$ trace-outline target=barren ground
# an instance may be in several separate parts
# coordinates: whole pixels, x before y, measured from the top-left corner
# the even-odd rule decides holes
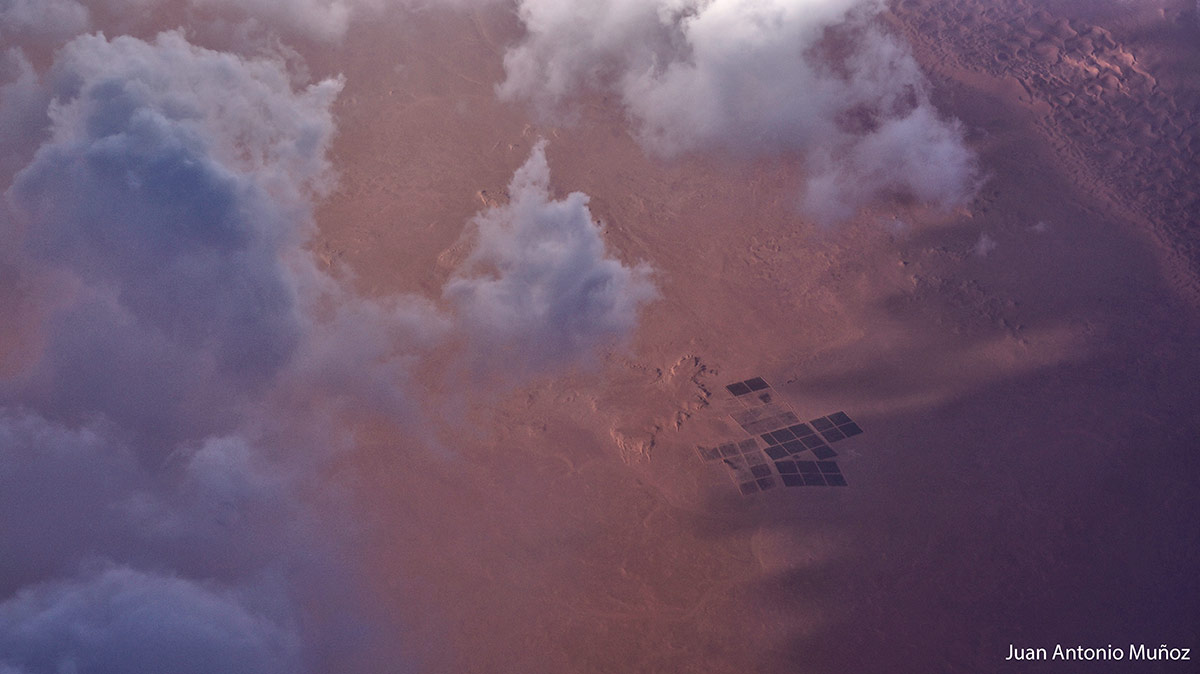
[[[629,136],[621,111],[603,99],[586,101],[577,124],[556,128],[529,123],[527,109],[497,102],[491,87],[503,77],[499,55],[520,27],[500,10],[371,22],[335,59],[349,79],[338,106],[340,190],[320,208],[318,253],[353,270],[363,292],[436,292],[465,251],[461,238],[471,216],[502,191],[538,136],[547,137],[554,190],[587,192],[611,248],[625,261],[648,260],[657,270],[662,299],[647,308],[634,342],[592,369],[495,393],[432,369],[421,374],[427,412],[440,421],[432,448],[386,431],[363,431],[361,452],[346,460],[341,477],[375,516],[363,540],[370,577],[394,607],[401,650],[430,672],[1001,672],[1010,642],[1019,646],[1163,644],[1200,648],[1198,455],[1200,382],[1196,219],[1200,32],[1185,3],[1135,17],[1098,13],[1070,3],[897,1],[888,21],[914,45],[943,111],[962,119],[990,177],[975,201],[962,211],[936,214],[902,202],[879,204],[846,226],[822,230],[795,210],[801,167],[785,159],[738,163],[708,154],[668,162],[649,159]],[[724,383],[761,374],[807,419],[844,408],[867,432],[838,446],[848,489],[780,489],[743,499],[720,467],[700,462],[693,447],[741,436],[720,414]]]

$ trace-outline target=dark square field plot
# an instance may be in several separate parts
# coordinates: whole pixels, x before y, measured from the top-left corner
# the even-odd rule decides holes
[[[846,437],[850,437],[863,433],[862,429],[855,423],[851,422],[837,427]]]
[[[803,443],[797,440],[793,440],[783,444],[782,447],[790,454],[797,454],[806,450],[806,448]]]
[[[789,430],[784,428],[775,431],[769,434],[776,440],[776,444],[795,439],[795,435]]]
[[[826,445],[825,441],[819,436],[814,435],[801,438],[800,440],[806,448],[813,449]]]
[[[765,450],[767,455],[776,460],[782,459],[788,455],[788,451],[785,447],[776,445],[769,447]]]
[[[823,431],[822,434],[828,442],[836,442],[844,439],[847,437],[841,431],[835,428]]]
[[[800,437],[815,435],[815,431],[806,424],[797,424],[788,428],[795,436]]]
[[[841,425],[853,422],[852,421],[849,416],[842,412],[838,412],[828,416],[829,420],[836,425]]]
[[[813,454],[819,459],[823,460],[833,458],[838,454],[828,446],[823,446],[813,449]]]
[[[802,475],[806,486],[825,486],[827,483],[824,476],[819,473],[806,473]]]
[[[769,385],[760,377],[756,377],[742,382],[747,386],[750,391],[758,391],[769,387]]]
[[[824,431],[835,427],[835,424],[825,417],[819,417],[821,418],[814,419],[809,422],[810,425],[819,431]]]
[[[737,382],[739,383],[731,384],[726,386],[727,390],[734,396],[740,396],[751,392],[751,390],[744,382]]]
[[[696,452],[705,461],[723,460],[730,472],[730,476],[743,495],[749,495],[781,485],[788,487],[811,486],[848,486],[837,462],[832,460],[839,455],[828,445],[863,433],[863,429],[842,411],[802,423],[786,402],[773,400],[773,391],[764,379],[756,377],[726,386],[742,403],[742,409],[735,411],[724,409],[751,437],[714,446],[695,446]],[[799,455],[811,450],[810,460],[802,460]]]
[[[820,472],[816,461],[796,461],[795,464],[800,473],[818,473]]]

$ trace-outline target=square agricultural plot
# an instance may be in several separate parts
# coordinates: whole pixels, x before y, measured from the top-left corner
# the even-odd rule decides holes
[[[770,435],[779,443],[781,443],[792,440],[796,437],[791,431],[785,428],[783,428],[772,432]]]
[[[790,431],[785,428],[793,423],[789,419],[788,414],[782,414],[772,418],[778,431],[782,431],[790,435]]]
[[[749,423],[742,427],[748,433],[756,435],[760,435],[773,429],[778,428],[779,424],[774,418],[770,418]]]
[[[837,456],[836,452],[827,446],[822,446],[812,450],[814,455],[821,460],[826,460]]]
[[[732,457],[737,456],[740,452],[737,446],[733,443],[724,443],[718,447],[718,452],[721,457]]]
[[[781,415],[790,411],[790,408],[786,405],[775,402],[768,405],[763,405],[764,417]]]
[[[786,421],[780,419],[781,415],[776,405],[770,405],[751,409],[742,410],[738,412],[731,413],[731,418],[749,434],[758,435],[788,425]]]
[[[770,477],[758,479],[757,484],[760,490],[767,491],[765,490],[773,489],[776,485],[775,480]]]
[[[749,438],[738,443],[738,447],[741,452],[744,453],[752,452],[758,449],[758,442],[753,438]]]
[[[733,398],[738,404],[742,405],[742,409],[754,409],[763,407],[764,403],[756,396],[746,395],[739,398]]]
[[[814,435],[801,438],[799,441],[802,442],[805,447],[809,449],[814,449],[825,445],[826,444],[824,440],[818,436]]]
[[[834,461],[818,461],[817,466],[820,473],[827,474],[840,474],[841,472],[838,464]]]
[[[813,429],[806,424],[801,423],[789,427],[788,430],[793,433],[797,437],[804,437],[817,434]]]
[[[765,425],[760,421],[752,421],[740,424],[741,428],[747,433],[753,435],[760,435],[770,428],[766,425]]]
[[[696,449],[698,454],[702,460],[709,461],[719,460],[720,456],[719,452],[715,447],[697,446]]]
[[[803,443],[797,440],[793,440],[781,445],[789,454],[797,454],[806,450],[806,448]]]
[[[824,476],[819,473],[804,473],[803,478],[806,486],[826,486],[827,482]]]
[[[768,391],[759,392],[755,397],[760,403],[765,404],[770,404],[773,402],[773,398],[772,394]]]
[[[767,463],[767,458],[761,453],[757,451],[743,455],[747,464],[751,466],[762,465]]]
[[[763,421],[771,423],[771,429],[779,429],[781,430],[788,425],[786,415],[780,414],[769,418]]]
[[[742,382],[747,386],[750,391],[757,391],[768,388],[770,386],[760,377],[756,377]]]
[[[727,390],[734,396],[741,396],[751,392],[751,389],[743,382],[740,382],[732,384],[726,386]]]
[[[843,425],[838,426],[838,430],[842,432],[846,437],[850,437],[861,434],[864,431],[855,423],[851,422]]]
[[[800,473],[820,473],[819,468],[816,461],[796,461],[795,464]]]
[[[842,412],[837,412],[826,417],[835,425],[844,425],[852,422],[849,416]]]
[[[780,476],[785,487],[800,487],[805,486],[805,482],[803,476],[798,474],[785,474]]]
[[[765,465],[756,465],[751,467],[751,472],[755,478],[763,478],[770,477],[772,473],[769,466]]]
[[[731,469],[730,474],[731,480],[736,484],[742,483],[755,480],[756,477],[748,466],[742,466],[736,469]]]
[[[739,424],[746,433],[753,435],[763,435],[766,431],[770,429],[770,426],[763,424],[761,420],[754,420],[752,421],[739,422]]]
[[[782,423],[779,425],[791,425],[795,424],[799,422],[799,418],[791,411],[787,411],[778,417]]]
[[[783,460],[781,461],[776,461],[775,464],[776,469],[781,475],[798,473],[798,469],[794,461],[788,460]]]
[[[761,439],[769,445],[776,445],[780,443],[774,439],[773,433],[766,433],[761,435]]]
[[[809,422],[810,425],[819,431],[825,431],[833,428],[837,425],[825,417],[819,417],[821,418],[814,419]]]
[[[750,424],[758,421],[763,417],[760,413],[760,409],[746,409],[733,412],[730,415],[733,420],[740,425]]]
[[[836,442],[844,439],[847,437],[841,431],[835,428],[821,432],[825,439],[830,442]]]
[[[758,486],[756,481],[752,481],[750,482],[746,482],[739,485],[739,489],[742,495],[748,496],[758,492]]]
[[[847,482],[843,476],[839,474],[825,474],[824,477],[828,485],[842,487],[847,486]]]
[[[773,459],[778,460],[787,457],[789,454],[788,450],[782,446],[777,445],[766,448],[766,454]]]

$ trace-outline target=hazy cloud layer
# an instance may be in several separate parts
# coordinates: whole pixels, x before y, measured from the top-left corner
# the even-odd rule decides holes
[[[319,512],[298,497],[313,477],[301,461],[285,454],[279,462],[266,457],[270,452],[242,436],[213,437],[196,446],[178,446],[168,461],[149,467],[123,439],[124,429],[100,422],[73,429],[26,411],[1,410],[0,423],[0,534],[7,543],[0,580],[0,618],[0,664],[31,672],[57,672],[64,662],[75,662],[82,671],[256,671],[279,657],[279,649],[244,648],[258,636],[239,630],[252,622],[289,652],[279,671],[311,671],[310,663],[340,648],[361,646],[336,631],[352,631],[364,610],[348,570],[340,567],[341,539],[322,530],[334,523],[345,528],[337,511]],[[224,652],[215,660],[187,656],[192,647]],[[109,573],[97,574],[97,569],[120,569],[120,583],[113,583]],[[323,615],[318,631],[307,627],[305,618]],[[221,626],[202,622],[228,612]],[[179,613],[165,621],[161,611]]]
[[[406,295],[365,298],[355,294],[347,282],[337,281],[309,265],[301,265],[295,271],[305,336],[283,376],[288,389],[307,391],[323,400],[325,405],[340,408],[345,406],[403,417],[411,413],[407,384],[410,367],[419,361],[424,349],[436,345],[450,330],[454,319],[437,310],[431,301],[421,297]]]
[[[528,160],[514,175],[508,188],[510,202],[477,215],[478,242],[465,268],[445,286],[445,295],[453,301],[464,329],[470,333],[477,356],[498,362],[484,367],[502,369],[515,365],[535,372],[590,356],[601,345],[618,343],[628,337],[636,325],[639,307],[658,296],[646,265],[628,266],[608,254],[599,224],[593,221],[586,194],[574,192],[557,201],[552,196],[544,140],[536,144]]]
[[[17,174],[8,196],[28,265],[72,297],[49,320],[46,353],[26,376],[22,395],[69,417],[98,411],[115,421],[169,440],[221,431],[243,391],[256,389],[286,363],[302,334],[294,287],[282,256],[300,246],[312,228],[309,195],[321,189],[327,170],[325,151],[334,126],[328,108],[341,85],[331,80],[294,93],[283,70],[272,61],[251,61],[189,45],[178,33],[165,33],[151,44],[130,38],[80,37],[65,46],[51,73],[57,97],[50,111],[51,131],[31,162]]]
[[[87,8],[75,0],[0,0],[0,35],[46,38],[62,38],[80,33],[88,29],[90,22],[90,14]]]
[[[330,41],[342,38],[345,34],[353,11],[365,7],[378,7],[380,2],[368,0],[188,0],[195,6],[216,8],[259,21],[266,25],[287,30],[320,40]]]
[[[252,609],[235,591],[177,577],[147,573],[123,567],[112,567],[73,578],[24,589],[0,607],[0,671],[16,674],[58,674],[64,672],[111,674],[131,671],[188,674],[236,673],[243,674],[290,674],[301,670],[298,639],[293,632]]]
[[[362,629],[342,626],[357,619],[351,575],[338,563],[337,508],[315,509],[319,457],[334,435],[316,431],[323,414],[309,391],[282,396],[283,387],[337,367],[355,384],[332,382],[325,389],[354,395],[365,386],[352,374],[391,366],[414,319],[398,309],[339,300],[344,289],[317,273],[303,246],[313,229],[312,204],[329,184],[326,151],[334,130],[330,107],[341,82],[329,80],[296,90],[282,62],[244,58],[195,47],[173,31],[151,41],[83,35],[67,44],[41,78],[19,56],[0,110],[27,137],[42,140],[8,188],[0,221],[7,244],[0,271],[16,279],[21,302],[38,306],[38,346],[26,362],[7,363],[0,385],[0,534],[5,542],[0,587],[0,670],[32,673],[69,671],[302,672]],[[368,363],[321,362],[331,351],[324,341],[349,335]],[[321,630],[309,630],[300,617],[324,614]]]
[[[528,34],[505,55],[506,80],[497,89],[502,98],[529,100],[545,114],[559,116],[570,111],[571,96],[588,90],[618,92],[644,146],[662,156],[715,148],[745,154],[797,153],[807,157],[812,178],[802,203],[811,214],[824,222],[842,219],[881,194],[895,190],[944,207],[960,204],[974,189],[977,171],[957,125],[940,117],[928,99],[926,80],[906,47],[879,29],[874,19],[884,6],[878,0],[655,0],[651,2],[614,1],[563,3],[552,0],[522,0],[518,10]],[[944,162],[934,168],[920,163],[928,158]]]
[[[51,94],[42,86],[27,56],[20,49],[11,48],[0,54],[0,178],[7,183],[13,173],[27,162],[35,148],[44,140],[49,121],[47,111]]]
[[[332,184],[327,152],[335,129],[330,109],[342,83],[335,78],[299,88],[282,59],[242,57],[194,46],[177,31],[149,40],[84,34],[65,44],[48,70],[38,74],[20,51],[11,51],[0,84],[0,122],[22,140],[3,146],[10,179],[1,211],[0,306],[18,308],[32,348],[0,356],[0,638],[0,673],[158,671],[219,673],[320,671],[342,653],[393,648],[369,619],[372,604],[360,593],[344,547],[354,530],[322,483],[322,468],[344,441],[337,423],[341,415],[375,411],[403,424],[410,416],[405,384],[411,366],[448,335],[470,335],[471,356],[523,375],[591,358],[599,346],[622,341],[635,329],[638,308],[655,295],[645,267],[628,267],[609,255],[582,193],[554,200],[542,145],[512,179],[511,203],[478,216],[478,249],[446,289],[448,309],[416,296],[365,299],[317,267],[305,247],[314,230],[313,204]]]
[[[966,203],[973,195],[979,181],[974,154],[963,144],[960,123],[939,118],[931,106],[926,104],[901,117],[883,121],[870,133],[843,144],[831,151],[823,149],[812,154],[809,163],[814,175],[808,181],[803,197],[803,206],[807,213],[822,223],[838,222],[853,216],[856,209],[879,195],[891,192],[905,194],[925,203],[950,207]]]

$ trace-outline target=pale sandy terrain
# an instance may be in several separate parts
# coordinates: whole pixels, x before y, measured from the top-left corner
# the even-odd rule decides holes
[[[496,102],[503,48],[521,29],[503,10],[371,20],[332,59],[347,76],[334,155],[342,186],[319,210],[318,254],[353,270],[364,293],[417,292],[433,297],[465,254],[463,228],[484,203],[502,202],[506,183],[537,137],[546,136],[555,193],[586,191],[617,256],[654,265],[663,298],[646,309],[634,341],[593,369],[498,390],[429,367],[419,375],[427,413],[441,423],[418,438],[368,429],[340,475],[372,516],[363,544],[369,575],[393,612],[399,652],[428,672],[1004,672],[1007,646],[1169,644],[1200,649],[1199,417],[1196,152],[1200,30],[1185,5],[1132,23],[1059,3],[898,1],[887,20],[910,41],[935,85],[934,101],[963,122],[989,178],[969,208],[942,214],[899,202],[876,204],[849,225],[819,229],[795,208],[801,168],[794,158],[738,162],[716,155],[650,160],[632,139],[620,109],[599,98],[588,101],[575,125],[537,126],[523,107]],[[849,488],[779,490],[743,499],[721,467],[699,461],[693,446],[745,436],[721,415],[724,384],[764,376],[805,419],[845,409],[867,432],[838,445]],[[1135,671],[1191,671],[1152,662]],[[1059,664],[1053,671],[1117,671]],[[314,73],[331,67],[312,55]]]

